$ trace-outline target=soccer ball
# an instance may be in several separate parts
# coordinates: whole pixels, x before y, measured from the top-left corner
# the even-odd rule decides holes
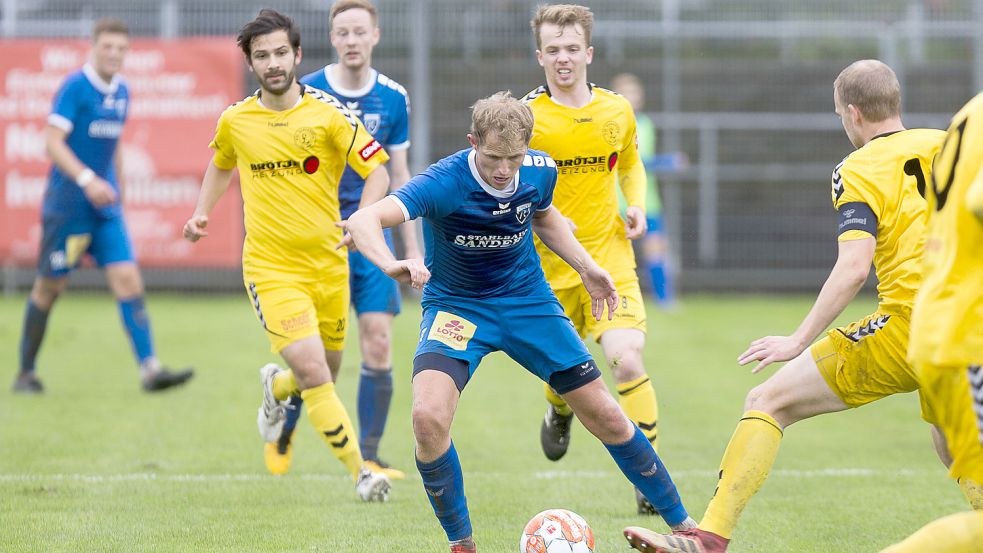
[[[537,514],[526,524],[519,543],[519,553],[593,553],[595,545],[594,535],[587,523],[580,515],[564,509],[550,509]]]

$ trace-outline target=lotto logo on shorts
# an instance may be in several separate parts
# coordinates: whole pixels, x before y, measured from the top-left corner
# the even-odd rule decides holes
[[[367,160],[370,158],[383,148],[381,146],[377,141],[373,140],[359,151],[359,154],[362,160]]]
[[[440,342],[456,350],[465,351],[470,340],[474,335],[476,327],[473,323],[459,316],[439,310],[427,336],[427,340],[432,340]]]

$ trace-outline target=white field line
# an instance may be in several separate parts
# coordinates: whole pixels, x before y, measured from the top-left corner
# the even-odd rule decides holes
[[[67,473],[43,474],[36,473],[6,474],[0,473],[0,482],[74,482],[92,484],[127,482],[217,483],[224,482],[261,482],[284,478],[261,473],[221,474],[171,474],[149,473],[99,474]],[[814,478],[899,477],[945,475],[944,469],[940,466],[938,470],[914,469],[887,469],[842,467],[810,470],[778,469],[771,471],[771,478],[810,479]],[[533,472],[531,477],[544,480],[577,479],[619,479],[624,477],[617,471],[554,470]],[[348,476],[341,474],[301,474],[285,477],[305,481],[336,481],[349,480]],[[687,478],[713,478],[717,471],[709,470],[689,469],[670,472],[674,479]],[[516,473],[486,472],[465,472],[465,478],[490,479],[514,478]],[[408,479],[415,480],[417,475],[407,474]]]

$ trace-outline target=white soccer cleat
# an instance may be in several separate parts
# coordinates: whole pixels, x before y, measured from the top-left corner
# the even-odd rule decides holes
[[[260,369],[260,374],[263,387],[263,401],[258,410],[257,424],[260,435],[265,442],[277,442],[281,434],[286,418],[287,401],[277,401],[273,393],[273,378],[284,369],[273,363],[269,363]]]
[[[374,472],[364,467],[359,474],[356,483],[356,490],[362,500],[368,502],[384,502],[388,501],[391,486],[389,478],[384,474],[380,472]]]

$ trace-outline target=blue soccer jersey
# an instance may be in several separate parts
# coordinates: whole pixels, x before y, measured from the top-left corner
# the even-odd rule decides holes
[[[342,87],[331,76],[332,64],[320,70],[304,76],[301,82],[327,92],[345,103],[348,109],[359,117],[370,134],[387,150],[405,149],[409,147],[409,101],[407,92],[400,84],[373,69],[367,85],[359,90],[353,90]],[[347,219],[358,207],[365,181],[349,167],[346,167],[339,185],[339,195],[342,218]]]
[[[66,143],[84,165],[88,167],[119,191],[113,161],[127,114],[129,95],[125,82],[117,75],[107,84],[89,64],[66,78],[55,96],[52,111],[48,117],[48,123],[67,132]],[[74,181],[53,164],[43,206],[43,214],[58,214],[70,217],[99,215],[106,218],[120,215],[121,209],[118,203],[97,210],[90,204]]]
[[[551,295],[534,246],[531,225],[535,211],[550,209],[557,173],[555,162],[545,153],[530,149],[513,183],[506,190],[498,190],[482,180],[475,164],[475,150],[466,149],[439,161],[392,194],[403,210],[405,219],[425,218],[426,264],[432,275],[424,290],[423,300],[452,296],[475,298]]]

